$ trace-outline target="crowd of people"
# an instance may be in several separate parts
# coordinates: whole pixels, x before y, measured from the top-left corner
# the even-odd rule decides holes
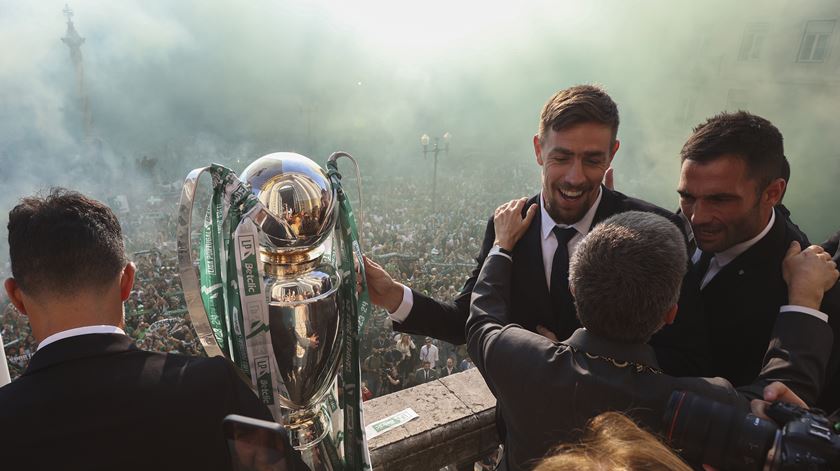
[[[533,192],[520,166],[444,173],[432,189],[419,177],[369,175],[367,208],[358,215],[371,303],[379,307],[362,327],[361,356],[364,400],[470,369],[473,361],[497,400],[497,420],[504,444],[500,470],[528,469],[558,444],[576,443],[589,419],[604,411],[621,411],[645,429],[656,432],[671,409],[674,393],[698,395],[732,408],[736,415],[750,411],[763,416],[764,401],[787,402],[786,407],[836,409],[839,351],[832,344],[840,302],[837,236],[820,245],[811,245],[782,204],[790,173],[779,130],[766,119],[744,112],[718,114],[696,128],[680,153],[680,215],[612,190],[610,167],[618,147],[618,108],[603,89],[586,84],[559,91],[544,106],[534,148],[542,182],[542,199],[515,199],[496,207],[490,229],[482,216],[507,198]],[[17,337],[9,342],[11,360],[23,364],[34,348],[33,335],[49,353],[87,343],[107,354],[109,342],[130,353],[132,341],[145,349],[122,363],[172,352],[189,353],[195,365],[233,365],[202,357],[186,313],[174,254],[175,198],[162,198],[123,217],[128,251],[136,264],[128,263],[123,253],[121,229],[108,208],[79,194],[58,191],[46,200],[28,199],[9,215],[10,249],[18,276],[5,283],[14,304],[32,316],[33,331],[10,309],[4,307],[3,330]],[[91,215],[101,214],[103,223],[67,238],[67,244],[87,238],[111,258],[79,257],[90,249],[80,244],[65,266],[89,268],[94,260],[112,271],[109,278],[62,299],[81,324],[63,324],[64,305],[40,303],[28,283],[51,278],[46,263],[20,264],[23,259],[43,260],[43,252],[31,248],[55,244],[46,224],[33,242],[22,228],[40,224],[34,214],[53,204]],[[27,394],[30,375],[0,390],[19,399]],[[692,463],[717,466],[730,457],[690,456],[681,456]],[[270,415],[243,382],[246,398],[259,409],[252,416]],[[54,362],[48,353],[37,353],[32,365]],[[777,460],[773,450],[760,449],[758,459]],[[432,336],[467,345],[467,349],[436,340]],[[97,312],[108,311],[108,324],[103,326]],[[75,286],[65,272],[60,287]],[[32,411],[15,419],[27,425]],[[560,453],[572,456],[574,447]]]
[[[432,194],[431,175],[420,178],[404,176],[375,175],[364,180],[364,223],[361,236],[365,253],[418,290],[438,299],[451,299],[460,291],[463,281],[473,267],[487,221],[483,215],[508,196],[530,191],[525,185],[515,189],[508,181],[505,195],[495,190],[500,186],[487,183],[504,182],[511,169],[485,169],[482,174],[456,172],[438,176],[437,195]],[[154,351],[205,355],[191,326],[179,277],[175,242],[177,194],[168,194],[133,203],[131,211],[120,214],[127,250],[137,268],[135,287],[125,305],[125,330],[141,348]],[[386,312],[376,307],[360,338],[362,367],[368,390],[367,397],[375,397],[418,384],[418,378],[443,376],[448,362],[458,371],[474,366],[463,348],[435,339],[430,340],[438,352],[436,361],[428,366],[430,373],[424,373],[420,351],[426,343],[425,337],[394,333]],[[37,345],[31,334],[27,319],[15,310],[3,293],[0,297],[2,335],[13,380],[23,372]]]

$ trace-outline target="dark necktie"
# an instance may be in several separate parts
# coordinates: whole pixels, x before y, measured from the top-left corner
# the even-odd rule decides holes
[[[562,228],[555,226],[553,232],[557,240],[558,244],[553,257],[550,287],[550,291],[553,299],[555,293],[561,293],[568,290],[569,260],[568,243],[578,232],[574,227]]]
[[[701,255],[698,261],[694,265],[694,270],[697,277],[701,285],[710,265],[711,260],[714,256],[714,253],[710,252],[701,251]]]
[[[552,266],[550,287],[551,307],[551,319],[543,320],[543,325],[551,330],[561,339],[567,338],[578,326],[575,313],[573,299],[569,291],[569,260],[568,243],[578,232],[573,228],[554,227],[553,231],[558,243],[553,259]]]

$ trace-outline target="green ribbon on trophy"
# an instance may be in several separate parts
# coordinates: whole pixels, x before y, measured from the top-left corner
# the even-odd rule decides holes
[[[348,154],[336,153],[328,161],[327,166],[330,179],[337,192],[339,207],[339,214],[336,231],[339,238],[340,260],[339,268],[342,274],[342,283],[340,289],[340,298],[344,305],[339,309],[350,314],[344,317],[344,332],[351,333],[345,340],[345,350],[342,361],[343,395],[345,410],[351,413],[345,413],[345,436],[353,437],[357,442],[345,447],[345,457],[350,469],[369,469],[369,457],[365,446],[364,427],[361,406],[361,377],[358,338],[371,313],[371,305],[364,274],[364,266],[357,227],[350,202],[341,184],[341,176],[338,171],[336,157]],[[360,450],[364,452],[362,456],[350,455]],[[357,275],[361,290],[357,291]]]
[[[219,345],[225,353],[246,375],[250,376],[250,370],[245,339],[242,329],[234,329],[236,322],[240,327],[243,321],[240,299],[240,284],[229,280],[237,274],[237,258],[228,255],[235,253],[235,231],[240,225],[243,212],[248,212],[259,203],[246,184],[240,181],[232,170],[217,164],[213,164],[205,169],[212,178],[212,196],[201,234],[199,255],[201,296],[214,334]]]
[[[230,169],[214,164],[190,173],[185,183],[179,215],[178,240],[181,275],[190,315],[198,337],[209,355],[226,355],[253,381],[259,395],[278,421],[290,412],[275,400],[275,395],[289,397],[272,345],[272,336],[269,329],[268,304],[269,295],[263,285],[263,269],[260,257],[260,228],[267,210],[248,184],[240,180]],[[324,462],[318,469],[362,470],[371,468],[364,432],[362,409],[358,335],[370,315],[371,307],[365,281],[358,231],[350,202],[342,188],[334,157],[347,154],[335,153],[328,163],[329,180],[337,194],[337,219],[332,241],[323,257],[338,270],[337,302],[341,327],[338,334],[344,350],[340,352],[338,377],[334,378],[321,407],[334,425],[318,448],[323,455],[309,463]],[[212,197],[201,231],[199,253],[199,282],[192,264],[189,227],[197,180],[206,170],[212,178]],[[291,348],[302,348],[296,343],[308,341],[299,339],[286,343]],[[338,386],[342,394],[336,394]]]

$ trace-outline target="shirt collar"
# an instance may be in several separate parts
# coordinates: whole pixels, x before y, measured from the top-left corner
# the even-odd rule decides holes
[[[571,225],[565,224],[559,224],[555,222],[547,212],[544,205],[542,191],[539,198],[541,214],[541,234],[543,240],[547,239],[552,233],[555,226],[563,228],[572,227],[576,229],[579,234],[584,235],[588,234],[595,216],[595,214],[600,203],[603,193],[602,189],[599,184],[599,192],[596,200],[580,220]]]
[[[720,268],[724,267],[737,257],[746,251],[766,236],[774,224],[775,220],[775,211],[771,211],[771,216],[769,221],[765,228],[756,236],[748,240],[735,245],[723,251],[714,254],[714,260]]]
[[[120,334],[125,335],[125,332],[121,328],[111,325],[96,325],[92,326],[85,326],[66,330],[50,335],[41,342],[39,344],[36,351],[41,349],[47,345],[66,338],[90,334]]]

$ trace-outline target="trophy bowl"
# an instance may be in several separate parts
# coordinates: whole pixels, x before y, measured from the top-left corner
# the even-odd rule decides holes
[[[268,252],[278,254],[306,253],[319,246],[331,235],[337,218],[336,205],[336,193],[323,169],[313,161],[299,154],[286,152],[279,152],[266,155],[253,162],[243,171],[241,178],[250,184],[253,193],[262,202],[267,212],[257,221],[266,240],[261,249]]]

